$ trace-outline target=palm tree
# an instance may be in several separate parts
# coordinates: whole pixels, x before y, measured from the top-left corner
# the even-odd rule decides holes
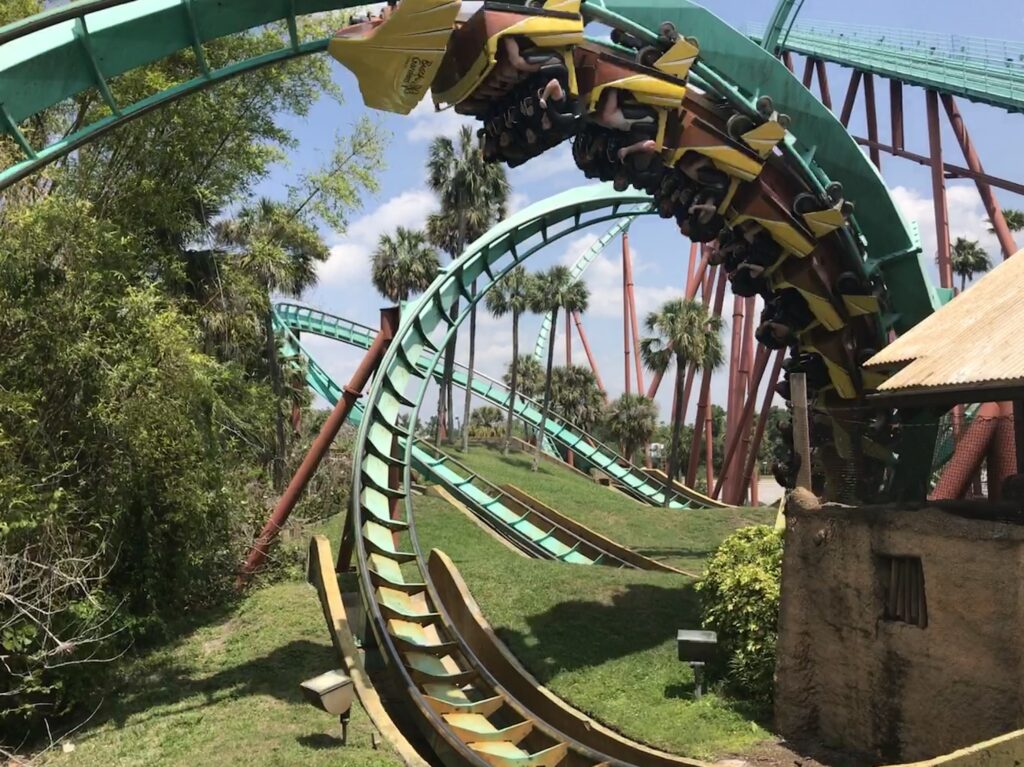
[[[644,328],[652,335],[641,340],[641,354],[646,367],[655,372],[664,373],[674,360],[676,367],[672,429],[668,466],[669,481],[676,479],[680,464],[680,437],[685,414],[683,410],[683,385],[688,365],[693,365],[702,370],[714,369],[722,363],[724,354],[721,337],[722,321],[720,317],[710,315],[704,305],[694,300],[674,299],[665,303],[659,311],[647,315]],[[665,494],[665,505],[670,501]]]
[[[498,432],[502,419],[502,413],[500,409],[493,406],[486,405],[477,408],[472,412],[470,422],[471,428],[475,436],[486,438],[496,436]]]
[[[275,437],[272,477],[274,489],[283,489],[286,454],[285,415],[284,411],[285,385],[273,323],[272,294],[279,293],[297,297],[316,282],[316,266],[328,257],[329,252],[316,229],[297,215],[299,211],[288,210],[286,206],[262,197],[254,206],[243,208],[235,218],[219,221],[213,228],[214,239],[219,250],[236,254],[240,266],[259,287],[265,351],[275,402]]]
[[[394,236],[384,233],[380,235],[377,247],[372,256],[372,281],[377,290],[386,298],[396,303],[408,301],[410,294],[422,292],[433,282],[440,270],[440,263],[436,252],[422,232],[398,226]]]
[[[979,245],[978,241],[970,240],[958,236],[951,250],[951,261],[952,271],[961,277],[961,292],[965,289],[967,281],[977,274],[985,272],[991,269],[992,263],[986,251]]]
[[[552,389],[552,374],[555,333],[559,309],[564,309],[568,312],[585,311],[589,301],[589,291],[585,283],[578,279],[574,279],[569,269],[563,266],[554,266],[546,271],[536,274],[533,293],[530,300],[532,312],[550,315],[552,331],[550,335],[547,360],[542,415],[532,467],[532,471],[538,471],[546,422],[550,410]]]
[[[471,127],[461,126],[457,144],[447,137],[437,137],[430,144],[427,164],[428,184],[440,200],[440,211],[428,218],[427,233],[432,243],[449,253],[453,259],[461,255],[467,245],[481,236],[495,223],[505,217],[510,188],[503,164],[485,162]],[[441,396],[439,400],[439,422],[447,404],[449,435],[453,417],[452,406],[452,378],[457,337],[454,333],[445,353]],[[476,305],[471,309],[468,371],[463,422],[468,423],[471,411],[473,368],[475,363]],[[468,448],[468,432],[463,430],[463,448]],[[452,314],[458,315],[457,299]],[[476,279],[471,291],[476,294]]]
[[[503,375],[503,381],[507,386],[511,386],[511,371],[514,365],[518,375],[517,387],[519,394],[534,400],[543,393],[545,370],[535,356],[528,354],[519,356],[508,364],[506,371]]]
[[[567,421],[585,431],[590,431],[600,419],[605,405],[605,399],[597,383],[595,375],[589,367],[574,365],[554,368],[552,372],[552,407]]]
[[[649,442],[657,427],[657,407],[653,400],[641,394],[624,394],[607,406],[604,424],[611,436],[619,442],[626,458],[633,463],[638,449]]]
[[[1013,209],[1003,209],[1002,213],[1009,229],[1013,232],[1024,231],[1024,211]],[[994,232],[994,227],[989,223],[989,232]]]
[[[509,271],[488,293],[485,300],[488,311],[497,318],[512,314],[512,344],[513,358],[510,366],[509,377],[510,397],[509,395],[505,442],[503,453],[508,456],[512,435],[514,414],[518,383],[519,361],[519,325],[522,314],[529,310],[529,301],[532,289],[532,277],[521,265]]]

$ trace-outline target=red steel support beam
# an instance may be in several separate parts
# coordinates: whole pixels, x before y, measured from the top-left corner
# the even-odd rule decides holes
[[[988,402],[981,405],[975,418],[965,435],[956,448],[933,491],[929,496],[929,500],[943,500],[958,499],[963,496],[986,454],[988,447],[996,432],[1000,413],[999,403]]]
[[[694,433],[690,453],[690,459],[686,476],[686,484],[692,487],[696,480],[696,476],[699,460],[699,453],[701,430],[697,426],[703,419],[709,423],[710,411],[709,398],[712,370],[708,368],[702,371],[702,378],[695,423]],[[717,267],[712,272],[712,276],[717,271],[719,277],[714,301],[713,316],[721,316],[722,307],[724,302],[725,292],[728,281],[724,269],[719,271]],[[708,432],[708,444],[711,444],[710,428]]]
[[[859,90],[862,74],[859,70],[853,70],[841,114],[840,120],[844,127],[848,127]]]
[[[249,553],[236,580],[236,588],[242,587],[265,560],[271,544],[293,510],[319,466],[370,378],[377,368],[399,324],[399,308],[394,307],[381,310],[380,329],[356,371],[343,389],[341,397],[326,420],[304,459],[283,493]]]
[[[788,69],[791,73],[795,72],[795,68],[793,59],[791,51],[784,51],[782,54],[782,60],[784,64]]]
[[[890,80],[890,105],[891,135],[892,147],[898,150],[904,149],[904,124],[903,101],[903,85],[901,81],[897,80]]]
[[[740,381],[741,375],[740,371],[742,352],[745,299],[733,294],[732,332],[730,345],[728,387],[726,405],[726,438],[727,442],[732,439],[736,430],[736,423],[742,404],[742,393],[744,384]],[[723,464],[720,473],[724,476],[728,474],[728,464]]]
[[[830,110],[833,106],[828,76],[827,73],[826,64],[824,60],[817,59],[815,62],[816,70],[821,96],[822,103]]]
[[[689,257],[687,269],[687,277],[685,285],[685,296],[691,296],[691,286],[693,285],[695,268],[697,261],[698,244],[695,242],[691,242],[689,253]],[[693,293],[695,296],[695,289]]]
[[[1024,474],[1024,402],[1018,400],[1012,403],[1013,410],[1014,432],[1014,441],[1015,453],[1017,461],[1016,471],[1020,474]]]
[[[624,375],[624,394],[631,394],[631,370],[630,351],[631,347],[630,332],[630,306],[627,277],[627,254],[626,235],[623,233],[622,259],[623,311]]]
[[[693,300],[696,296],[697,291],[704,285],[707,272],[708,258],[708,254],[706,251],[702,256],[685,295],[686,300]],[[647,397],[652,400],[656,396],[664,375],[663,373],[655,373],[653,380],[647,392]],[[707,302],[707,297],[705,294],[704,299],[705,305]]]
[[[737,418],[737,427],[727,440],[725,457],[723,465],[727,467],[731,465],[736,457],[739,445],[745,441],[743,435],[745,431],[749,433],[749,429],[757,399],[756,392],[751,396],[747,397]],[[766,347],[759,345],[753,375],[758,387],[764,374],[771,351]],[[722,473],[714,487],[712,497],[717,498],[723,487],[728,484],[730,488],[737,487],[741,490],[746,483],[746,478],[730,482],[730,478],[726,473]],[[735,495],[727,491],[726,502],[733,503],[728,499]]]
[[[631,255],[629,247],[628,230],[623,232],[623,243],[624,261],[627,272],[627,292],[632,332],[632,347],[636,376],[637,392],[642,393],[645,389],[643,377],[643,362],[641,358],[639,347],[640,340],[639,335],[639,327],[635,297],[633,278]]]
[[[756,369],[756,362],[754,358],[754,322],[755,298],[746,298],[744,312],[745,316],[741,365],[742,388],[738,396],[738,404],[744,403],[744,397],[756,401],[756,391],[764,372],[763,368],[767,363],[767,351],[764,365],[757,375],[752,374]],[[746,484],[741,473],[743,456],[746,453],[738,453],[729,464],[729,471],[733,479],[729,488],[730,497],[742,495],[742,488]],[[738,435],[743,444],[749,444],[752,416],[743,418],[739,425]],[[758,345],[758,354],[762,353]]]
[[[767,422],[775,395],[775,388],[781,376],[783,362],[785,355],[785,349],[777,351],[773,367],[769,379],[767,388],[763,397],[761,409],[750,448],[746,455],[744,463],[743,476],[752,476],[758,453],[759,448],[763,439]]]
[[[805,88],[810,89],[813,79],[815,60],[813,57],[807,56],[802,81]]]
[[[596,380],[598,386],[602,393],[607,395],[596,361],[594,357],[585,332],[580,313],[575,310],[572,314],[584,351]]]
[[[572,321],[571,313],[565,311],[565,338],[566,366],[568,367],[572,365]]]
[[[990,501],[997,501],[1002,499],[1003,484],[1007,478],[1016,473],[1017,461],[1014,428],[1013,402],[1000,402],[999,407],[999,417],[995,433],[992,438],[987,455],[988,497]]]
[[[982,181],[994,187],[1020,195],[1024,195],[1024,184],[1005,179],[982,172],[975,172],[967,168],[943,162],[942,166],[946,177],[953,179],[967,179],[977,181]],[[927,167],[931,167],[932,163],[929,157],[902,149],[897,149],[892,146],[877,142],[872,142],[863,137],[855,137],[855,141],[859,144],[868,148],[874,147],[897,158],[906,159]]]
[[[706,409],[704,418],[705,426],[704,432],[705,436],[705,445],[706,488],[712,487],[714,480],[713,450],[714,440],[713,427],[712,408],[710,402]]]
[[[874,84],[874,77],[872,73],[864,73],[864,79],[865,99],[868,135],[870,141],[877,143],[879,139],[878,129],[877,108]],[[869,147],[869,152],[872,163],[881,171],[881,153],[875,148]]]
[[[950,250],[950,240],[948,220],[948,212],[945,181],[942,165],[942,146],[939,120],[938,95],[935,91],[929,90],[926,95],[930,147],[933,195],[937,241],[937,258],[941,288],[951,288],[953,283]]]
[[[1017,247],[997,199],[990,185],[976,178],[976,185],[994,231],[1000,243],[1004,259],[1008,258],[1017,252]],[[984,173],[984,169],[954,98],[947,94],[942,94],[942,101],[955,135],[962,150],[969,169],[977,173]]]

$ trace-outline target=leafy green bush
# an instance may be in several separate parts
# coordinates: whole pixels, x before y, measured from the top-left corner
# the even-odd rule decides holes
[[[701,597],[703,625],[717,633],[727,666],[725,672],[727,683],[738,692],[760,703],[770,702],[772,696],[778,623],[782,554],[782,533],[768,526],[753,526],[738,530],[722,543],[710,560],[705,577],[696,585]]]

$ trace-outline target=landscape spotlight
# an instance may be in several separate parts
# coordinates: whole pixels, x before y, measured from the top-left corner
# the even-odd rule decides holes
[[[703,674],[705,665],[713,659],[717,644],[717,634],[711,631],[691,630],[678,630],[677,635],[677,641],[678,657],[680,661],[687,662],[693,670],[695,686],[694,693],[696,699],[700,699],[702,695]]]
[[[343,745],[347,743],[347,731],[354,694],[353,681],[341,670],[332,670],[301,683],[301,689],[306,700],[313,706],[330,714],[338,716],[341,727],[341,739]]]

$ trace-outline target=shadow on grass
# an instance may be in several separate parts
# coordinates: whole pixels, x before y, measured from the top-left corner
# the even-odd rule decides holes
[[[124,678],[109,697],[110,704],[99,711],[93,721],[93,725],[111,721],[118,727],[124,727],[133,716],[133,723],[165,716],[178,716],[183,712],[200,710],[229,698],[266,695],[290,703],[302,703],[299,689],[300,675],[306,671],[328,668],[335,662],[331,646],[300,639],[277,648],[265,656],[231,666],[209,676],[195,677],[186,664],[167,658],[142,663],[136,672]]]
[[[698,597],[692,585],[674,588],[643,584],[631,584],[613,595],[609,601],[590,601],[574,600],[560,603],[546,611],[526,618],[529,629],[526,633],[500,628],[498,634],[517,657],[523,660],[541,682],[547,682],[557,673],[593,667],[652,648],[675,636],[677,629],[698,627],[700,619]]]
[[[300,736],[296,739],[299,744],[307,748],[315,750],[331,750],[343,748],[340,738],[323,733],[316,733],[307,735]]]

